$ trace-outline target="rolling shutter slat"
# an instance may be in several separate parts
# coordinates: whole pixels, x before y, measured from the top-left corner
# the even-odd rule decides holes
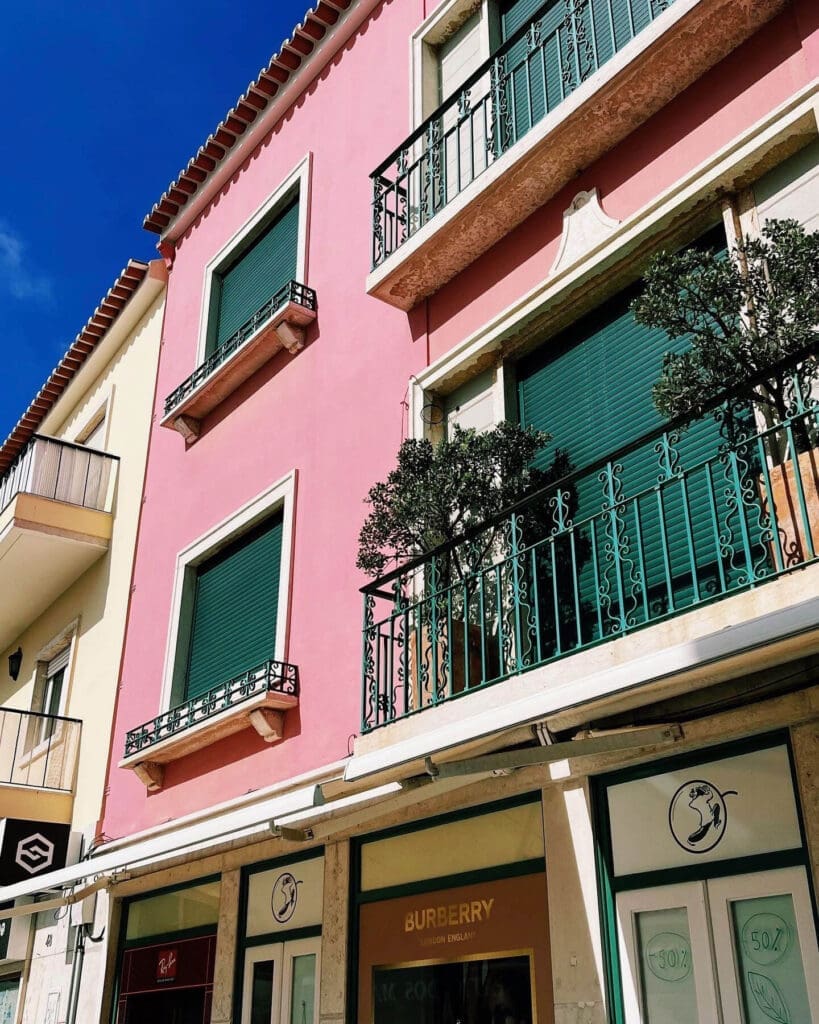
[[[216,328],[208,352],[215,350],[229,338],[269,299],[282,287],[296,277],[299,212],[299,202],[297,198],[289,204],[251,245],[238,258],[231,266],[219,274]]]
[[[576,468],[583,468],[663,424],[651,400],[651,388],[659,376],[664,352],[684,350],[687,339],[670,340],[664,331],[647,329],[636,322],[628,308],[633,292],[616,298],[523,361],[519,368],[519,402],[521,422],[549,432],[554,440],[537,456],[536,465],[547,468],[557,447],[566,450]],[[631,498],[643,494],[639,501],[626,504],[625,519],[637,571],[637,514],[642,535],[646,582],[650,598],[667,600],[666,578],[657,483],[661,473],[660,458],[650,443],[622,459],[622,497]],[[664,488],[662,497],[675,603],[691,601],[692,569],[682,488],[676,481]],[[688,510],[693,538],[696,575],[703,578],[713,571],[719,557],[704,468],[690,474]],[[710,417],[684,432],[677,447],[681,467],[692,468],[717,455],[721,440],[716,422]],[[600,512],[605,498],[604,487],[595,473],[582,477],[577,484],[578,508],[573,518],[576,523]],[[583,599],[592,605],[598,600],[590,563],[581,572]],[[601,551],[606,541],[604,516],[594,523]],[[726,514],[719,479],[714,482],[718,493],[717,516],[722,522]]]
[[[277,516],[198,568],[185,699],[195,697],[274,657],[275,648],[282,537],[282,517]]]

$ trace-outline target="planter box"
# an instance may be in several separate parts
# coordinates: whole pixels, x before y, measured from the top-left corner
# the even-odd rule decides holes
[[[790,460],[769,470],[769,476],[773,510],[769,507],[763,478],[760,488],[763,494],[763,510],[772,517],[772,527],[778,535],[784,568],[801,565],[819,552],[819,449],[814,448],[799,455],[796,461]],[[807,524],[803,515],[796,467],[807,513]],[[773,561],[778,565],[774,542],[771,546]]]
[[[478,686],[497,677],[499,661],[496,637],[484,633],[480,625],[470,624],[467,628],[468,652],[465,651],[464,622],[453,619],[451,636],[444,635],[435,646],[437,682],[442,700]],[[434,705],[438,700],[433,697],[433,644],[429,626],[424,626],[419,630],[413,630],[409,638],[408,693],[409,710],[417,710]],[[427,674],[422,692],[420,673],[421,666],[426,666]],[[482,656],[482,643],[485,648]]]

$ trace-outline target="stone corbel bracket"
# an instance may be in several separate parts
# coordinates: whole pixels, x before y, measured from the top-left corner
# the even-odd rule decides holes
[[[601,205],[597,188],[595,187],[587,191],[579,191],[563,215],[563,227],[560,245],[548,276],[552,277],[576,263],[608,240],[610,236],[618,227],[620,222],[606,214]]]

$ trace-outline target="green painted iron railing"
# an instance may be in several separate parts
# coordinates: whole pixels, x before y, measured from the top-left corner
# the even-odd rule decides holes
[[[765,582],[816,560],[819,546],[819,401],[802,395],[794,389],[791,417],[778,425],[759,428],[750,409],[739,424],[717,411],[724,433],[711,457],[686,460],[686,431],[669,429],[651,434],[523,502],[498,520],[470,532],[464,539],[405,564],[364,588],[362,724],[364,732],[501,680]],[[630,493],[625,468],[641,455],[655,464],[654,486]],[[591,488],[597,487],[597,509],[588,515]],[[587,513],[575,517],[581,491]]]
[[[674,0],[549,0],[506,41],[371,174],[373,193],[373,269],[381,264],[593,74],[666,10]]]
[[[267,693],[279,693],[297,698],[299,692],[298,671],[295,665],[269,660],[204,693],[170,709],[127,733],[124,754],[126,758],[155,746],[159,743],[227,710],[241,705],[252,699]]]
[[[254,334],[273,319],[277,312],[291,302],[313,311],[317,308],[316,291],[294,280],[289,282],[280,289],[269,299],[232,335],[218,348],[184,381],[166,398],[164,405],[164,415],[168,415],[178,406],[222,365]]]

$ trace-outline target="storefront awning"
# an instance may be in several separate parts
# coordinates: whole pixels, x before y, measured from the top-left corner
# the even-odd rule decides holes
[[[214,816],[184,827],[147,838],[120,843],[97,856],[15,885],[5,887],[0,893],[0,899],[5,902],[86,884],[82,896],[107,885],[115,874],[131,868],[152,866],[159,867],[166,861],[185,852],[201,852],[235,839],[262,840],[270,837],[270,823],[274,818],[322,805],[324,799],[320,785],[309,785],[223,814]],[[0,919],[39,912],[50,907],[52,900],[0,910]],[[72,895],[56,897],[58,907],[82,898],[78,891]]]

